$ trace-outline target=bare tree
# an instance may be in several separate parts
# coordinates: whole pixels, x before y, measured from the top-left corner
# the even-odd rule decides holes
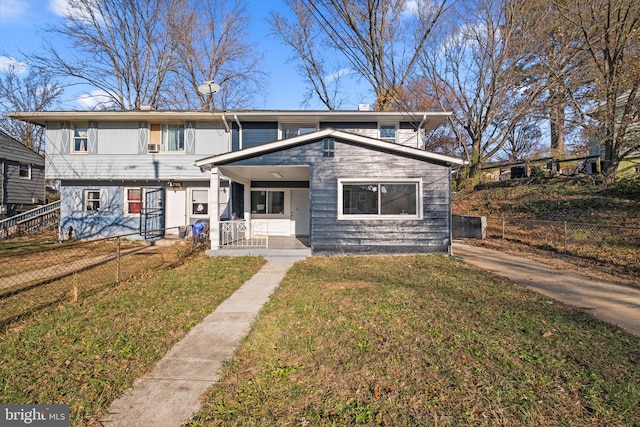
[[[330,108],[335,105],[334,99],[336,92],[332,87],[330,79],[335,78],[334,72],[328,74],[317,54],[319,46],[327,50],[327,55],[338,55],[349,63],[349,71],[368,82],[376,97],[375,108],[382,111],[398,104],[400,88],[404,87],[413,73],[423,46],[432,31],[434,24],[444,9],[446,1],[436,2],[418,0],[411,2],[416,9],[409,9],[410,2],[403,0],[368,0],[364,1],[346,0],[291,0],[289,4],[296,18],[296,22],[288,22],[280,16],[273,16],[274,31],[285,43],[294,48],[299,57],[305,76],[311,83],[312,91]]]
[[[516,30],[521,31],[514,23],[521,12],[516,3],[503,3],[499,0],[480,0],[473,3],[459,3],[447,22],[441,22],[440,31],[441,38],[430,49],[425,49],[422,61],[423,69],[431,81],[441,107],[453,111],[452,126],[462,147],[468,164],[470,176],[475,176],[484,163],[500,151],[516,127],[530,112],[541,91],[540,83],[530,78],[527,69],[531,63],[530,46],[526,46],[515,35]]]
[[[236,0],[191,0],[190,7],[178,10],[171,23],[176,42],[176,72],[169,75],[171,90],[166,91],[168,97],[172,97],[171,104],[189,108],[216,109],[247,108],[253,100],[253,94],[262,91],[262,82],[265,76],[260,65],[263,56],[258,54],[255,46],[245,41],[248,37],[247,30],[251,25],[246,8],[243,2]],[[221,86],[217,94],[201,94],[196,90],[204,81],[213,81]]]
[[[36,56],[36,64],[49,70],[56,75],[99,89],[107,100],[97,106],[102,109],[132,109],[147,104],[157,107],[189,108],[195,106],[211,106],[211,100],[198,99],[197,84],[209,79],[219,78],[230,82],[228,91],[225,99],[237,99],[243,88],[239,83],[259,76],[251,71],[255,63],[252,46],[242,42],[246,25],[240,0],[232,3],[221,0],[213,2],[201,0],[69,0],[64,24],[50,27],[49,31],[61,36],[71,44],[71,48],[55,46],[49,43],[45,54]]]
[[[4,112],[27,111],[44,111],[55,107],[63,88],[44,70],[30,70],[22,77],[22,67],[15,64],[0,76],[0,110]],[[0,116],[0,130],[37,152],[43,154],[45,147],[45,133],[43,127],[7,117]]]
[[[519,124],[512,129],[511,134],[507,136],[506,143],[501,150],[506,154],[507,160],[512,161],[522,160],[538,154],[544,151],[540,140],[542,135],[539,124],[533,119],[526,119],[525,122]]]
[[[638,106],[638,91],[640,84],[640,3],[635,0],[570,0],[555,3],[568,25],[575,27],[581,34],[581,42],[576,48],[584,52],[587,58],[585,68],[590,81],[590,96],[599,103],[594,114],[600,122],[599,137],[605,148],[605,157],[602,163],[602,171],[606,180],[613,180],[620,161],[632,153],[640,149],[640,141],[636,138],[629,138],[630,125],[640,120],[640,110]]]

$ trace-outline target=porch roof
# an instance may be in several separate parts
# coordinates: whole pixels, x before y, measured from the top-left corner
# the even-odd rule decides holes
[[[240,160],[258,156],[266,153],[283,150],[292,147],[305,144],[309,142],[328,137],[334,138],[358,144],[363,146],[398,154],[407,155],[417,159],[451,165],[463,165],[464,161],[454,157],[443,155],[406,146],[395,143],[329,128],[287,139],[271,142],[241,150],[208,157],[196,161],[194,165],[204,169],[209,169],[231,163]]]

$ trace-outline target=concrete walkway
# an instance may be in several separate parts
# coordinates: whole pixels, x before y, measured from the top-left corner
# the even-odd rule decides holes
[[[201,404],[200,398],[213,383],[218,380],[219,372],[224,361],[231,359],[238,344],[248,333],[257,314],[284,277],[295,261],[303,259],[307,256],[285,251],[275,256],[267,256],[267,264],[218,307],[171,349],[150,373],[135,382],[133,387],[112,403],[107,415],[102,421],[104,425],[130,427],[135,426],[178,427],[189,421],[191,417],[199,411]]]
[[[580,309],[585,309],[596,318],[618,326],[635,335],[640,336],[640,289],[633,288],[617,284],[609,281],[591,278],[574,273],[556,269],[547,265],[524,258],[477,246],[470,245],[454,240],[453,249],[453,256],[459,256],[466,262],[499,275],[544,295]]]

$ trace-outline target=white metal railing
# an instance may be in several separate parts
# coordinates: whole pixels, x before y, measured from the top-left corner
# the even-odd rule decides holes
[[[220,222],[220,243],[221,247],[234,248],[244,248],[248,247],[257,248],[268,248],[268,228],[265,223],[255,230],[250,221],[242,220],[233,220],[231,221],[224,221]]]
[[[7,238],[16,235],[29,234],[36,233],[46,228],[54,226],[59,224],[60,200],[46,205],[42,206],[0,221],[0,238]]]

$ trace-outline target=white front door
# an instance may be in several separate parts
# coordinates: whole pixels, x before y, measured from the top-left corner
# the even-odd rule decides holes
[[[309,196],[310,194],[308,189],[302,190],[291,190],[291,219],[295,224],[295,236],[309,236],[310,222],[310,205]]]
[[[187,204],[186,189],[177,189],[167,188],[166,191],[165,203],[166,207],[165,226],[167,229],[166,234],[178,235],[179,231],[178,227],[183,226],[187,224]]]

